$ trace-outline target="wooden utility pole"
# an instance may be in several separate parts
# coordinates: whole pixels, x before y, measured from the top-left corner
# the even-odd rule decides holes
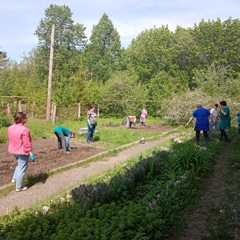
[[[48,90],[47,103],[46,116],[46,120],[50,120],[51,118],[51,107],[52,89],[52,81],[53,63],[54,45],[54,38],[55,26],[54,24],[52,25],[51,36],[50,50],[49,67],[48,84]]]

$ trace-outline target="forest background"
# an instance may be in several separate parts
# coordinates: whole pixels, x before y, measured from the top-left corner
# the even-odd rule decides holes
[[[36,115],[43,116],[46,108],[48,71],[51,27],[55,23],[54,61],[53,78],[53,99],[62,115],[67,117],[71,114],[67,111],[79,102],[86,108],[94,104],[100,106],[102,115],[121,117],[131,114],[138,114],[144,105],[148,108],[149,115],[163,117],[173,123],[182,123],[186,121],[196,105],[200,103],[207,107],[211,107],[214,103],[223,99],[227,100],[234,112],[238,111],[240,95],[240,20],[230,18],[224,21],[219,19],[211,20],[203,20],[190,28],[185,28],[178,26],[173,32],[166,26],[155,27],[141,32],[126,49],[121,46],[119,33],[109,17],[104,13],[98,23],[93,26],[91,37],[87,39],[84,25],[73,21],[71,9],[65,5],[50,5],[45,11],[45,15],[40,21],[35,33],[38,39],[38,45],[19,63],[11,62],[2,48],[0,55],[0,96],[28,96],[28,102],[34,103]]]

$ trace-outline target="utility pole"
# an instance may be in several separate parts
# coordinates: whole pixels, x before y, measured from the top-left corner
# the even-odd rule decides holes
[[[51,107],[52,89],[52,81],[53,63],[54,45],[54,38],[55,26],[54,24],[52,25],[51,36],[50,50],[49,67],[48,84],[48,88],[47,103],[46,116],[46,120],[50,120],[51,118]]]

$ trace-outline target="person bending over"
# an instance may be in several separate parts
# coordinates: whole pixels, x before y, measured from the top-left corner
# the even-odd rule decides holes
[[[53,131],[57,138],[58,148],[59,149],[64,149],[65,154],[66,153],[69,153],[71,151],[70,140],[70,139],[75,137],[75,135],[72,131],[67,128],[61,127],[55,127],[53,130]]]

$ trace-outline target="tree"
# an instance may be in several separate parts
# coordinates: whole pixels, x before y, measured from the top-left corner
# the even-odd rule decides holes
[[[108,79],[113,71],[119,68],[121,52],[121,48],[120,37],[117,31],[114,27],[111,21],[108,16],[104,13],[97,25],[93,27],[92,33],[90,38],[90,42],[87,49],[86,54],[86,61],[90,72],[94,79],[104,81]]]
[[[65,5],[61,6],[55,5],[50,5],[45,12],[45,17],[41,20],[39,25],[36,31],[36,35],[38,36],[39,46],[45,48],[49,48],[50,44],[50,37],[52,24],[55,24],[55,42],[54,46],[56,50],[63,48],[74,50],[83,50],[86,44],[85,27],[81,24],[78,23],[74,24],[72,17],[72,13],[69,7]]]
[[[52,24],[56,25],[55,26],[54,51],[54,68],[53,73],[54,79],[53,83],[54,93],[54,98],[58,103],[65,104],[69,103],[69,97],[65,97],[68,93],[69,89],[73,89],[71,82],[71,77],[75,72],[79,71],[80,66],[82,67],[80,63],[81,62],[82,54],[86,44],[85,28],[82,24],[76,23],[75,25],[72,19],[72,13],[69,7],[64,5],[62,6],[54,5],[50,5],[48,9],[46,9],[45,13],[45,17],[41,20],[39,25],[36,31],[36,35],[38,36],[38,47],[36,53],[36,58],[39,77],[46,82],[48,70],[48,62],[50,42],[50,36]],[[75,99],[70,98],[72,102]]]
[[[0,52],[0,69],[3,69],[5,66],[7,62],[7,54],[5,52],[1,51]]]
[[[176,68],[173,63],[174,49],[174,42],[173,33],[169,30],[167,26],[163,26],[159,28],[154,28],[143,32],[135,39],[134,39],[132,43],[128,49],[128,55],[130,59],[130,66],[135,70],[138,75],[140,81],[145,82],[153,77],[161,71],[169,72],[172,68]]]

